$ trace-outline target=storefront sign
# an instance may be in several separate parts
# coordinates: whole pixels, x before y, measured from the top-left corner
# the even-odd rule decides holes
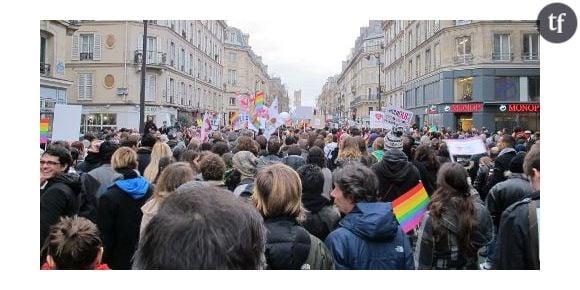
[[[427,114],[450,113],[476,112],[482,111],[483,107],[483,103],[459,103],[455,104],[449,104],[431,105],[425,109]]]
[[[455,113],[460,112],[477,112],[481,111],[483,107],[483,103],[471,103],[467,104],[454,104],[450,105],[450,110]]]
[[[531,112],[535,113],[540,112],[540,104],[534,103],[536,104],[503,104],[499,106],[499,110],[502,112],[509,112],[520,113]]]

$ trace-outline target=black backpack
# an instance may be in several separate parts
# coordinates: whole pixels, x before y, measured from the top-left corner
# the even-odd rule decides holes
[[[331,153],[331,157],[328,161],[327,163],[327,167],[332,171],[337,167],[336,163],[335,163],[338,156],[339,150],[338,146],[336,147],[335,147]]]

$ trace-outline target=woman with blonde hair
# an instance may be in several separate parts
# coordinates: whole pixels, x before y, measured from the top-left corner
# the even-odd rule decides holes
[[[145,168],[143,176],[150,182],[154,182],[158,174],[159,170],[159,162],[162,157],[169,157],[173,156],[172,150],[166,143],[162,142],[156,142],[152,149],[150,162],[146,168]]]
[[[356,161],[361,162],[363,155],[359,147],[359,141],[360,140],[356,139],[361,137],[354,137],[350,136],[342,139],[341,144],[336,162],[338,167],[342,167],[348,163]]]
[[[121,179],[115,181],[99,199],[99,205],[97,219],[97,225],[102,234],[103,242],[105,251],[103,257],[103,261],[108,264],[111,269],[131,269],[131,260],[137,246],[139,238],[139,232],[142,215],[141,208],[150,197],[153,191],[150,183],[143,177],[139,175],[138,169],[138,157],[136,152],[128,147],[121,147],[116,150],[111,159],[111,166],[118,173],[122,175]]]
[[[263,217],[267,230],[267,238],[266,251],[267,269],[334,269],[332,256],[322,241],[310,234],[299,224],[299,220],[303,220],[305,216],[301,199],[302,191],[301,179],[296,171],[286,165],[278,163],[263,168],[258,174],[255,181],[254,190],[251,200]]]
[[[196,173],[187,162],[176,162],[167,166],[160,174],[153,196],[140,208],[143,213],[140,229],[140,236],[141,236],[150,220],[156,215],[161,204],[165,199],[167,197],[181,185],[190,181],[195,180]]]

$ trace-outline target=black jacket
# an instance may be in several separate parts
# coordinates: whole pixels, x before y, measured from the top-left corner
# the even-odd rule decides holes
[[[507,180],[504,175],[505,171],[509,170],[509,165],[512,158],[516,156],[516,151],[512,148],[507,148],[501,151],[500,154],[496,159],[494,163],[493,171],[491,175],[488,179],[484,187],[482,196],[487,196],[491,188],[500,182]]]
[[[496,269],[516,269],[523,270],[534,269],[533,262],[531,258],[531,254],[532,250],[530,244],[531,239],[529,217],[529,206],[532,199],[536,204],[536,210],[539,223],[540,197],[540,192],[535,192],[530,197],[515,203],[506,209],[502,215],[499,231],[496,241]],[[539,265],[540,261],[534,261]]]
[[[496,233],[499,227],[502,213],[506,209],[512,204],[521,200],[526,197],[534,191],[525,175],[516,173],[512,173],[508,180],[498,183],[490,190],[486,200],[487,207],[494,223]]]
[[[371,167],[377,176],[379,181],[379,196],[381,197],[381,201],[386,201],[391,202],[403,194],[416,185],[420,180],[420,174],[417,168],[411,163],[407,161],[407,156],[400,150],[396,149],[392,149],[385,152],[382,160]]]
[[[138,157],[138,170],[141,176],[143,176],[145,168],[149,165],[150,162],[152,149],[147,147],[142,147],[137,150]]]
[[[100,166],[101,162],[101,160],[98,152],[88,152],[86,157],[85,157],[84,161],[80,162],[75,168],[76,171],[80,173],[81,172],[88,172]]]
[[[415,161],[413,163],[419,171],[421,180],[423,184],[428,195],[430,196],[434,193],[436,189],[437,175],[439,168],[434,166],[427,161]]]
[[[51,226],[59,222],[60,217],[67,216],[72,216],[77,213],[78,207],[79,205],[77,197],[81,187],[81,180],[79,174],[65,174],[49,179],[44,189],[40,191],[40,247],[42,247],[49,233]]]
[[[309,233],[292,218],[288,217],[278,217],[276,218],[269,218],[265,219],[265,223],[267,230],[267,239],[265,255],[267,260],[267,269],[271,269],[298,270],[307,260],[310,249],[311,240]]]
[[[103,263],[108,264],[111,269],[131,269],[131,260],[138,244],[140,227],[142,216],[141,208],[150,197],[153,190],[152,186],[141,176],[133,178],[118,180],[100,197],[99,202],[98,222],[97,223],[103,239],[104,248]],[[125,183],[134,181],[130,188],[124,187]]]

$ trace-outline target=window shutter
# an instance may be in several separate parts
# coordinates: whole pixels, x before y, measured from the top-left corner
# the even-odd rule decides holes
[[[101,36],[99,35],[94,35],[94,56],[93,60],[101,60]]]
[[[78,77],[78,85],[77,83],[78,91],[78,99],[80,100],[85,98],[85,75],[83,74],[79,74]]]
[[[77,35],[73,35],[72,41],[73,39],[72,46],[72,60],[79,60],[79,36]]]
[[[156,98],[156,79],[155,75],[149,74],[151,75],[147,75],[146,82],[146,101],[149,101],[154,102]]]
[[[86,99],[92,99],[93,81],[93,74],[85,74],[85,81],[86,85],[85,87]]]
[[[139,34],[138,39],[137,50],[138,50],[142,51],[143,47],[143,34]]]
[[[170,79],[171,78],[167,77],[166,82],[166,102],[169,103],[170,101],[170,93],[171,95],[170,88]]]

